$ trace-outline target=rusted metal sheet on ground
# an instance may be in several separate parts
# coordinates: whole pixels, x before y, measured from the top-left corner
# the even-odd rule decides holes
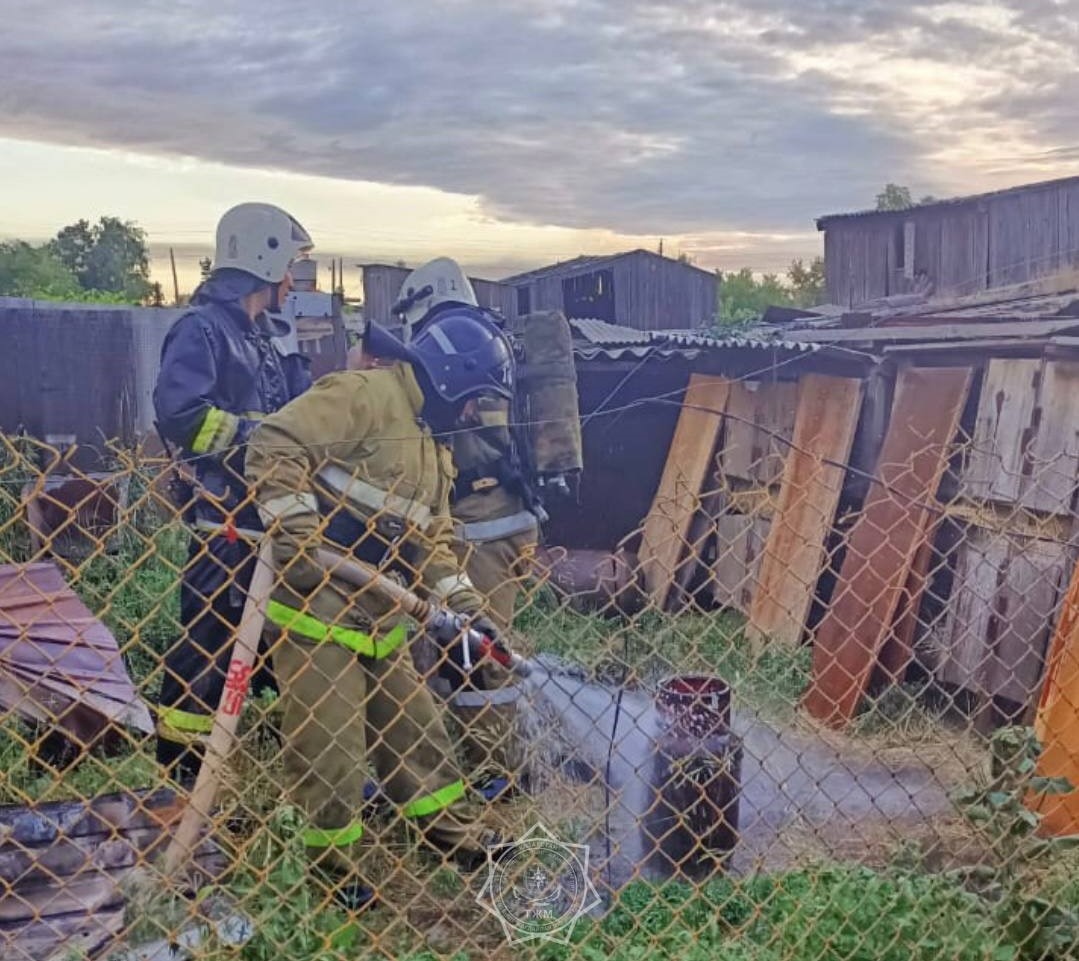
[[[1045,658],[1062,585],[1069,564],[1067,547],[1050,541],[1000,536],[997,532],[970,527],[960,546],[945,635],[945,649],[936,673],[940,680],[988,698],[1003,698],[1017,705],[1029,705],[1040,691]]]
[[[1042,690],[1035,722],[1035,731],[1044,749],[1038,763],[1038,773],[1044,776],[1066,778],[1074,785],[1079,786],[1079,566],[1072,574],[1051,644],[1045,681]],[[1041,830],[1054,835],[1079,835],[1079,787],[1069,793],[1028,798],[1027,804],[1043,815]]]
[[[750,612],[749,637],[756,639],[768,638],[791,646],[799,642],[825,558],[825,545],[834,517],[843,483],[845,464],[850,453],[859,416],[862,381],[808,373],[799,384],[798,405],[791,447],[785,463],[778,504],[761,561],[756,592]]]
[[[124,919],[123,882],[137,865],[144,864],[162,850],[169,840],[169,831],[182,811],[182,804],[171,790],[104,795],[88,800],[54,802],[30,806],[0,807],[0,927],[0,958],[37,960],[54,956],[54,952],[70,952],[70,956],[82,956],[104,946],[121,931]],[[204,841],[196,852],[196,862],[203,872],[217,875],[225,861],[211,841]]]
[[[0,707],[34,721],[60,728],[80,746],[91,744],[111,723],[129,725],[148,734],[153,730],[150,716],[129,678],[117,642],[107,628],[96,619],[67,584],[58,568],[51,563],[0,566]]]
[[[803,702],[810,715],[837,726],[853,718],[894,618],[897,604],[917,551],[933,519],[932,505],[949,458],[971,380],[971,368],[907,368],[900,371],[891,419],[873,482],[861,513],[851,531],[841,573],[828,609],[817,630],[813,655],[813,680]]]
[[[24,486],[22,493],[34,556],[44,551],[71,561],[81,561],[102,550],[113,551],[119,547],[119,516],[127,507],[130,482],[130,473],[79,473],[74,475],[48,474]]]
[[[753,383],[733,382],[727,405],[724,442],[720,457],[722,471],[726,476],[754,482],[761,487],[768,487],[780,482],[789,446],[796,418],[798,383],[791,381]]]
[[[646,587],[655,605],[660,608],[665,607],[678,567],[679,561],[686,547],[694,515],[701,505],[701,492],[710,475],[714,455],[723,427],[723,416],[730,390],[730,380],[696,374],[691,377],[657,492],[644,525],[640,554]]]

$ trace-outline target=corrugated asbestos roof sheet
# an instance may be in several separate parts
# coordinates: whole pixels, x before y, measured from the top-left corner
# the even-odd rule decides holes
[[[672,356],[697,357],[703,352],[728,350],[779,351],[806,353],[819,349],[820,345],[811,342],[782,340],[761,336],[736,336],[721,338],[693,330],[641,331],[593,319],[571,319],[570,323],[578,340],[574,348],[576,355],[584,359],[600,357],[607,359],[643,358],[652,353],[668,357]]]
[[[571,318],[569,322],[575,333],[591,344],[602,345],[637,344],[647,344],[651,342],[650,332],[642,331],[596,319],[583,319]]]

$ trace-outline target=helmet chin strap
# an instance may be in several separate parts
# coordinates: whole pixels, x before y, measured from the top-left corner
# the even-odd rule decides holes
[[[271,285],[271,299],[266,309],[268,313],[275,314],[280,314],[282,307],[280,300],[280,295],[281,283],[276,283]]]
[[[425,400],[420,416],[437,437],[457,430],[462,404],[451,404],[442,399],[435,390],[426,373],[419,364],[413,364],[413,370]]]

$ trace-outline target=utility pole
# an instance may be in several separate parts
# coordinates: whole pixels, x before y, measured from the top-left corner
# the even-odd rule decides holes
[[[174,305],[180,305],[180,298],[178,286],[177,271],[175,257],[173,248],[170,245],[169,252],[171,265],[171,269],[174,288]]]

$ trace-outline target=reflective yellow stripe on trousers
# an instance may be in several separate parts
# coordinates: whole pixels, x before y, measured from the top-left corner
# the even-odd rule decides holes
[[[273,624],[312,640],[321,642],[329,640],[357,653],[375,659],[386,658],[407,638],[407,630],[403,624],[398,624],[380,639],[358,630],[323,623],[313,616],[289,607],[272,599],[267,605],[266,616]]]
[[[447,808],[455,802],[465,796],[465,786],[463,780],[457,780],[425,796],[415,799],[404,806],[402,813],[404,817],[413,818],[425,817]]]
[[[322,829],[314,827],[307,828],[302,832],[301,837],[305,846],[317,848],[344,847],[361,839],[364,832],[362,822],[354,822],[342,828],[336,829]]]
[[[209,714],[201,714],[168,707],[159,707],[157,711],[158,717],[157,734],[165,739],[179,743],[198,743],[213,729],[214,717]]]

